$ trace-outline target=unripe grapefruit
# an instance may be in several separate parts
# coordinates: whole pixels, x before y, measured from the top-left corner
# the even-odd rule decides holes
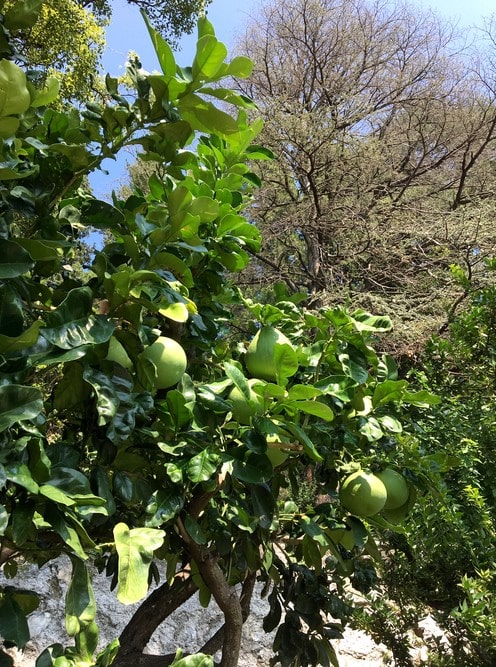
[[[366,517],[376,514],[382,510],[385,504],[387,497],[387,491],[385,486],[381,480],[375,475],[369,472],[359,470],[346,478],[340,488],[339,497],[342,505],[354,515]]]
[[[177,383],[185,372],[187,364],[187,358],[184,350],[178,342],[170,338],[162,336],[158,338],[149,346],[143,351],[142,356],[150,360],[155,364],[157,371],[157,376],[155,385],[157,389],[169,388]]]
[[[248,382],[251,405],[246,399],[240,390],[236,387],[233,388],[227,398],[232,402],[232,413],[235,420],[241,424],[249,424],[252,417],[256,415],[261,415],[264,410],[264,402],[263,398],[252,390],[253,385],[262,384],[257,378],[251,378]]]
[[[289,339],[281,332],[271,326],[264,326],[259,330],[250,343],[245,354],[245,363],[246,367],[252,376],[266,380],[270,382],[275,382],[277,378],[275,359],[275,344],[286,344],[291,345]]]
[[[386,488],[387,494],[387,499],[384,505],[384,510],[391,510],[399,508],[407,502],[409,495],[409,489],[407,483],[402,475],[396,471],[390,468],[387,468],[382,471],[375,474],[383,483]]]

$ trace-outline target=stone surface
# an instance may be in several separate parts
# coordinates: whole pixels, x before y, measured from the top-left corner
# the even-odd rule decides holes
[[[69,559],[60,559],[47,565],[40,570],[31,566],[21,568],[16,584],[36,591],[42,599],[40,608],[28,617],[32,639],[23,654],[14,650],[15,667],[34,667],[36,657],[44,648],[53,643],[71,645],[72,641],[64,632],[64,599],[71,573],[71,565]],[[193,597],[158,628],[147,647],[147,652],[158,654],[171,652],[179,647],[189,651],[196,651],[222,624],[222,614],[213,601],[206,611],[200,607],[197,596]],[[254,596],[251,614],[244,627],[242,650],[239,667],[268,667],[271,654],[272,635],[267,636],[262,629],[262,621],[268,609],[267,601]],[[118,636],[138,605],[124,606],[117,601],[115,593],[109,590],[109,581],[105,576],[95,574],[94,587],[98,610],[97,620],[101,631],[100,643],[102,647]],[[385,648],[377,645],[372,639],[362,632],[349,630],[343,639],[335,642],[339,660],[340,667],[381,667],[395,664],[388,659]],[[0,584],[12,584],[13,582],[0,579]]]

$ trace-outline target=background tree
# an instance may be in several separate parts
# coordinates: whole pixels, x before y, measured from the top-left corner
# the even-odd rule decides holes
[[[261,167],[263,186],[250,214],[266,235],[258,269],[244,280],[262,285],[281,277],[293,292],[302,290],[320,303],[351,302],[394,315],[403,352],[441,326],[460,293],[448,270],[451,263],[463,264],[472,275],[483,266],[482,259],[495,251],[491,225],[493,206],[492,146],[495,125],[494,94],[454,27],[431,12],[401,3],[327,0],[288,0],[266,4],[251,22],[238,46],[256,63],[251,79],[237,84],[240,91],[255,99],[265,122],[263,141],[279,158]]]
[[[128,4],[135,5],[145,12],[154,26],[170,44],[173,48],[177,47],[179,38],[184,34],[190,34],[195,27],[197,19],[206,9],[212,0],[126,0]],[[77,0],[78,4],[84,8],[90,8],[97,15],[110,18],[115,2],[107,0]]]
[[[55,77],[61,82],[61,99],[82,101],[94,98],[99,90],[99,72],[105,41],[105,18],[85,10],[77,0],[56,0],[48,2],[41,0],[29,3],[30,15],[34,19],[29,25],[18,10],[19,3],[12,0],[5,0],[2,4],[13,39],[13,45],[18,55],[39,72],[41,81],[49,77]],[[19,12],[19,20],[15,18]]]

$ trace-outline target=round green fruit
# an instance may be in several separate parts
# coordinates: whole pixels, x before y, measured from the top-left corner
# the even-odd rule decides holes
[[[176,384],[180,380],[186,369],[187,364],[187,360],[185,352],[181,345],[171,338],[165,337],[159,337],[148,347],[142,352],[142,357],[150,360],[155,364],[157,372],[157,376],[155,385],[157,389],[161,389],[168,388]]]
[[[380,479],[386,488],[387,494],[387,499],[384,505],[384,510],[393,510],[401,507],[408,501],[409,493],[409,489],[407,483],[402,475],[396,471],[390,468],[387,468],[382,471],[375,474]]]
[[[366,471],[360,470],[348,476],[344,481],[339,490],[339,497],[342,505],[354,515],[365,517],[375,515],[383,509],[387,499],[387,491],[385,486],[381,480],[375,475]]]
[[[270,382],[275,382],[277,378],[275,359],[275,348],[276,344],[286,344],[292,346],[288,338],[282,333],[273,327],[269,326],[264,326],[259,330],[250,343],[245,354],[245,363],[246,367],[252,376],[266,380]]]
[[[264,402],[263,398],[252,390],[252,387],[258,384],[262,384],[258,379],[253,378],[248,381],[250,399],[251,403],[248,402],[243,394],[237,387],[234,387],[229,394],[228,398],[232,404],[232,410],[233,418],[240,424],[249,424],[253,416],[259,415],[263,414],[264,408]]]
[[[395,509],[385,510],[381,513],[384,518],[390,523],[395,524],[395,525],[403,522],[406,518],[411,508],[411,503],[407,500],[405,504]]]

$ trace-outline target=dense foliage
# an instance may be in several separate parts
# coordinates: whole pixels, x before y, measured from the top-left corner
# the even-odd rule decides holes
[[[251,101],[221,85],[225,77],[247,77],[251,71],[251,61],[241,56],[225,63],[227,53],[208,21],[202,18],[193,66],[178,68],[169,45],[148,25],[163,73],[150,75],[131,62],[129,72],[135,93],[122,95],[114,78],[106,76],[108,105],[89,103],[84,111],[53,109],[57,86],[37,89],[23,69],[7,58],[0,61],[0,74],[6,81],[0,112],[2,162],[0,166],[0,561],[14,585],[4,586],[0,600],[0,632],[6,645],[24,646],[30,639],[25,617],[38,605],[36,593],[15,586],[18,559],[43,565],[63,553],[71,558],[73,571],[66,597],[66,629],[74,644],[48,646],[37,666],[153,664],[156,657],[142,653],[161,620],[197,592],[203,605],[215,598],[226,622],[194,657],[182,658],[174,649],[160,664],[209,665],[219,649],[222,667],[236,667],[240,640],[256,580],[264,583],[270,606],[264,630],[276,629],[274,662],[284,665],[336,665],[332,639],[340,636],[353,609],[343,584],[351,577],[357,586],[369,588],[382,561],[376,540],[395,527],[381,507],[347,510],[347,499],[338,495],[340,482],[362,468],[368,474],[390,467],[408,478],[404,515],[415,502],[416,470],[427,467],[414,460],[408,475],[402,464],[400,443],[410,412],[438,402],[427,390],[412,391],[391,357],[381,352],[378,335],[390,331],[390,318],[340,308],[304,309],[305,293],[289,294],[283,284],[275,284],[270,304],[247,299],[227,278],[247,266],[251,252],[259,251],[260,233],[242,214],[259,182],[249,165],[272,158],[269,150],[252,143],[263,123],[246,121]],[[143,158],[157,167],[148,182],[149,191],[101,202],[85,188],[86,176],[127,146],[138,146]],[[144,602],[118,640],[99,653],[90,563],[105,571],[120,603]],[[172,387],[151,347],[165,337],[176,341],[187,353],[187,370]],[[105,232],[106,243],[85,266],[75,271],[82,235],[96,229]],[[165,580],[145,599],[159,559],[166,564]],[[213,104],[222,101],[234,109],[232,115]],[[262,369],[253,361],[252,354],[262,354]]]
[[[27,62],[38,74],[40,85],[49,77],[56,77],[61,85],[59,103],[67,100],[83,102],[101,93],[98,72],[105,42],[105,19],[85,10],[77,0],[32,0],[20,3],[13,0],[3,0],[0,4],[0,10],[4,15],[3,29],[8,30],[10,39],[2,39],[2,57],[15,57],[17,62]]]

